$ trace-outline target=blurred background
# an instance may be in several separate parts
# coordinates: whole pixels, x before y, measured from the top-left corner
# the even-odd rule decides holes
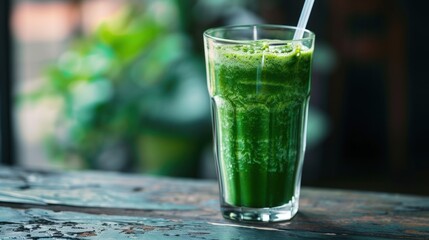
[[[215,178],[212,149],[209,101],[206,85],[202,33],[207,28],[225,25],[261,23],[296,25],[304,0],[298,0],[69,0],[2,0],[2,53],[1,111],[2,163],[37,169],[91,169],[132,172],[195,178]],[[308,26],[317,35],[308,130],[308,144],[303,173],[303,186],[310,186],[429,195],[429,150],[426,138],[429,134],[429,109],[426,95],[429,85],[426,69],[428,50],[424,45],[428,38],[422,1],[388,0],[327,0],[315,2]]]

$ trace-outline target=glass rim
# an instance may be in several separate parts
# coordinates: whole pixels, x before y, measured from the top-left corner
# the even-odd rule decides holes
[[[246,29],[247,28],[256,28],[254,27],[260,28],[278,30],[301,30],[305,33],[308,33],[308,36],[297,39],[291,39],[287,40],[281,39],[276,39],[277,41],[286,42],[300,42],[306,40],[314,40],[315,36],[313,32],[307,29],[303,28],[299,28],[295,26],[286,25],[270,24],[250,24],[246,25],[231,25],[218,27],[210,28],[204,31],[203,36],[210,39],[221,42],[230,43],[246,43],[263,40],[264,39],[256,40],[237,40],[213,36],[213,33],[217,31],[224,30]]]

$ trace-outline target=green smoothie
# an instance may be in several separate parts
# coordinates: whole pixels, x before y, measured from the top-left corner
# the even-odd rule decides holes
[[[307,110],[310,92],[310,75],[312,59],[312,49],[308,49],[299,43],[295,44],[261,40],[238,45],[236,44],[213,46],[217,49],[208,56],[209,91],[211,96],[215,137],[216,153],[218,167],[224,200],[228,205],[253,208],[277,207],[288,203],[292,200],[296,190],[296,183],[300,183],[300,169],[305,147],[305,135]]]

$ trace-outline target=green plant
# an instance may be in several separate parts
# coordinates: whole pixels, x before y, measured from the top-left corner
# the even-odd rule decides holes
[[[60,102],[60,112],[55,131],[46,137],[46,146],[51,157],[66,166],[72,158],[85,168],[103,168],[119,170],[139,170],[161,174],[195,176],[198,155],[208,138],[209,120],[209,105],[205,85],[204,66],[202,60],[193,53],[191,38],[182,31],[181,24],[180,1],[153,1],[130,1],[110,20],[104,23],[93,33],[87,36],[78,37],[70,49],[61,56],[58,61],[49,67],[45,84],[37,93],[33,94],[35,100],[51,98]]]

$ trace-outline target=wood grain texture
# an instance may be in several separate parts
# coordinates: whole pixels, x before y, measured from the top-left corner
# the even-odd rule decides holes
[[[50,236],[65,239],[126,239],[130,238],[145,239],[314,239],[429,239],[429,197],[425,197],[337,190],[302,188],[299,214],[291,221],[273,224],[260,224],[238,223],[224,220],[219,213],[218,190],[216,182],[154,177],[137,175],[100,172],[36,172],[7,168],[0,168],[0,233],[1,239],[42,239]]]

